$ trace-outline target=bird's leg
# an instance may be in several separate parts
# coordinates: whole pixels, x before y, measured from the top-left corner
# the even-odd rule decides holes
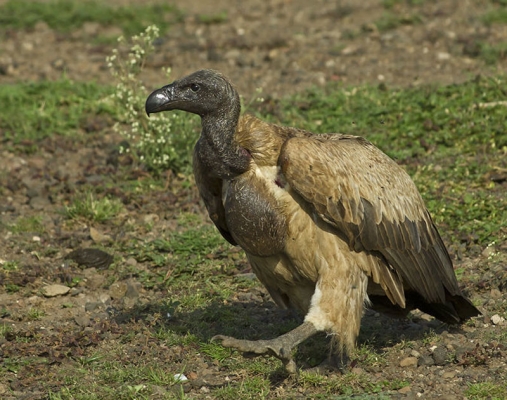
[[[271,340],[258,340],[254,341],[248,340],[242,340],[231,337],[220,335],[214,336],[211,340],[219,340],[224,347],[233,348],[246,353],[251,353],[256,355],[269,354],[279,358],[283,363],[287,371],[292,374],[296,374],[296,365],[292,357],[292,350],[300,343],[318,332],[312,322],[305,322],[289,332]]]

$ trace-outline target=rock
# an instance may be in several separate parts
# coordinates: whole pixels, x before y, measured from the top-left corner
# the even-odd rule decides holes
[[[104,303],[100,302],[87,302],[85,305],[85,311],[89,312],[100,308],[104,306]]]
[[[127,284],[124,282],[115,282],[110,286],[109,290],[110,296],[114,299],[120,299],[124,297],[127,290]]]
[[[32,198],[31,198],[29,203],[31,207],[35,210],[42,210],[46,208],[52,204],[46,196],[37,196]]]
[[[443,61],[448,60],[452,57],[451,56],[449,53],[445,52],[438,52],[437,54],[437,58],[439,61]]]
[[[41,304],[42,300],[39,296],[32,296],[27,299],[27,303],[37,306]]]
[[[402,394],[406,394],[410,392],[411,392],[411,388],[410,386],[406,386],[398,390],[398,393]]]
[[[402,367],[408,367],[417,366],[418,362],[418,359],[415,357],[407,357],[403,359],[402,359],[399,364]]]
[[[103,292],[98,295],[98,300],[104,304],[109,305],[111,301],[111,297],[106,293]]]
[[[184,374],[178,373],[173,376],[176,383],[177,382],[183,382],[188,381],[188,379]]]
[[[125,297],[132,299],[137,299],[139,296],[140,283],[139,282],[135,282],[129,281],[127,284],[126,292],[125,293]]]
[[[491,317],[491,322],[495,325],[503,325],[503,324],[505,321],[505,319],[499,315],[497,314],[496,314]]]
[[[104,269],[108,268],[113,261],[113,256],[102,250],[94,248],[83,248],[81,249],[77,249],[66,255],[64,259],[69,259],[75,261],[78,265],[90,268],[95,268]]]
[[[90,236],[95,243],[100,243],[112,241],[112,238],[108,235],[103,234],[103,233],[96,229],[92,227],[90,227]]]
[[[451,379],[455,377],[457,373],[456,371],[447,371],[442,374],[442,377],[445,379]]]
[[[70,287],[58,284],[54,284],[46,286],[42,289],[42,291],[43,295],[47,297],[54,297],[67,294],[70,290]]]
[[[86,315],[79,315],[74,318],[74,319],[77,325],[81,327],[86,327],[90,325],[90,318]]]
[[[488,258],[492,256],[496,253],[496,249],[494,245],[488,245],[481,253],[482,256],[486,258]]]
[[[131,257],[129,258],[125,261],[126,265],[132,266],[136,266],[137,264],[137,260],[135,258]]]
[[[420,358],[421,356],[421,354],[416,350],[412,350],[410,353],[411,356],[413,357]]]
[[[72,296],[76,296],[83,292],[83,289],[81,288],[77,288],[75,287],[71,289],[69,293]]]
[[[433,358],[431,356],[423,355],[418,360],[418,366],[430,366],[435,364],[435,362]]]
[[[447,362],[447,357],[448,353],[445,347],[441,346],[437,346],[433,351],[432,355],[436,365],[445,365]]]

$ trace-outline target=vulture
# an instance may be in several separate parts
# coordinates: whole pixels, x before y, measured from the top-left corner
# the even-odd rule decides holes
[[[272,355],[280,358],[289,372],[297,372],[291,351],[301,342],[322,330],[333,336],[340,353],[347,355],[354,349],[364,308],[368,307],[402,317],[415,307],[449,324],[457,324],[480,313],[460,291],[449,254],[414,183],[404,169],[364,138],[345,134],[315,134],[304,130],[267,123],[251,115],[241,115],[240,98],[236,89],[224,75],[214,70],[201,70],[154,91],[147,99],[145,106],[147,114],[171,110],[180,110],[200,115],[202,130],[193,152],[193,170],[198,190],[211,219],[226,240],[244,250],[254,272],[279,307],[301,310],[305,316],[302,324],[289,332],[270,340],[246,340],[220,335],[213,337],[225,346],[247,353]]]

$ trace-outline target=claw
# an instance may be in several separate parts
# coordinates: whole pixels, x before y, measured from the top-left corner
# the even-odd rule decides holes
[[[244,353],[257,355],[270,354],[280,359],[284,365],[288,373],[293,374],[297,374],[297,368],[292,356],[292,351],[299,343],[317,332],[313,324],[306,322],[293,330],[277,338],[269,340],[259,340],[255,341],[238,339],[223,335],[217,335],[212,337],[211,341],[221,341],[222,346],[235,349]]]
[[[294,375],[297,371],[296,365],[292,357],[292,348],[286,349],[283,342],[280,338],[269,340],[257,340],[259,341],[242,340],[222,335],[216,335],[210,340],[215,341],[221,341],[222,346],[235,349],[249,355],[255,355],[257,356],[265,354],[274,356],[280,359],[289,373]]]

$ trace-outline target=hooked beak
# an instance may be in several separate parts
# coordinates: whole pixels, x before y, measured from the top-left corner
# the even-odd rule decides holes
[[[146,101],[145,106],[145,110],[148,116],[153,113],[175,109],[176,104],[174,97],[174,86],[175,85],[171,84],[156,90],[150,94]]]

